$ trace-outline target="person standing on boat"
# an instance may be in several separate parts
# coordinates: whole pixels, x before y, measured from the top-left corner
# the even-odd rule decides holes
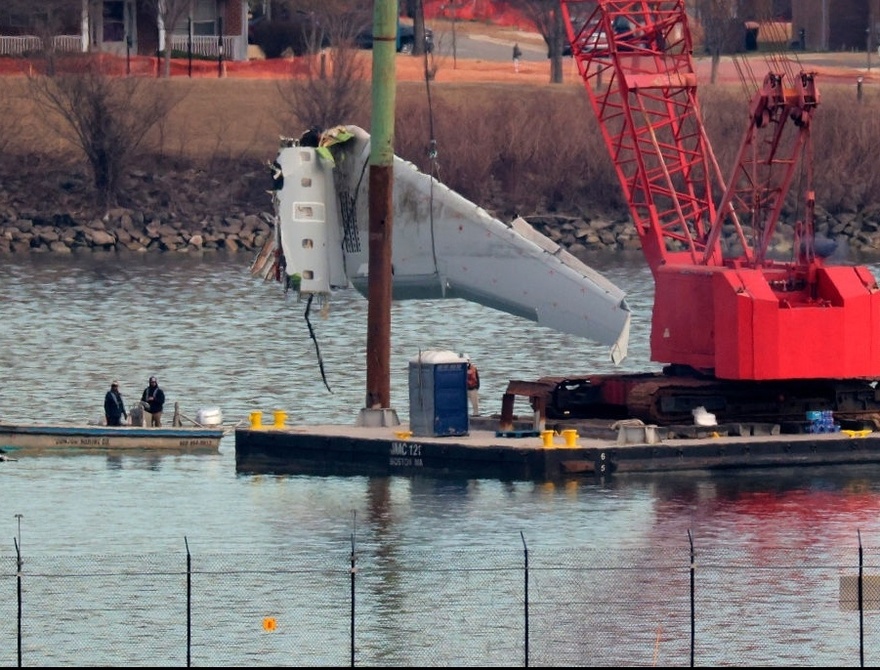
[[[111,384],[110,390],[106,393],[104,403],[104,408],[106,423],[109,426],[119,426],[123,425],[122,420],[123,416],[127,420],[128,416],[119,389],[119,382],[114,380]]]
[[[479,397],[480,379],[478,370],[467,355],[463,357],[467,359],[467,393],[472,409],[472,416],[479,416]]]
[[[145,410],[151,415],[150,422],[150,426],[155,427],[161,427],[161,417],[165,401],[165,394],[159,386],[155,376],[151,376],[149,380],[148,387],[144,389],[141,400],[146,404]]]

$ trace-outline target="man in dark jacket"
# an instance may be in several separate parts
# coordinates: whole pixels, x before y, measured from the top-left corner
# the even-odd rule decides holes
[[[153,375],[149,380],[149,385],[143,392],[141,402],[146,403],[145,410],[151,415],[150,422],[150,426],[155,427],[161,427],[161,417],[163,410],[165,399],[164,393],[158,385],[157,378]]]
[[[114,380],[109,391],[105,394],[104,408],[106,423],[109,426],[118,426],[122,425],[122,417],[128,418],[122,397],[119,391],[119,382]]]

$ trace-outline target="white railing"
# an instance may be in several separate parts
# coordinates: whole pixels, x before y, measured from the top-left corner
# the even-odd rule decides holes
[[[218,59],[220,54],[218,36],[192,36],[192,52],[194,56]],[[190,37],[185,34],[172,34],[170,37],[172,52],[190,53]],[[224,59],[231,60],[236,58],[236,47],[239,41],[237,36],[226,35],[222,37]]]
[[[0,56],[19,56],[30,53],[43,52],[43,40],[35,35],[13,36],[6,36],[0,35]],[[218,36],[193,36],[192,41],[192,51],[194,56],[206,58],[218,59],[220,54],[220,48]],[[54,51],[63,52],[83,52],[82,37],[78,35],[61,35],[52,37]],[[224,59],[235,60],[242,57],[238,52],[238,47],[242,42],[239,36],[227,35],[222,37]],[[189,37],[185,34],[174,34],[170,36],[172,51],[180,52],[185,54],[189,52]]]
[[[44,51],[42,38],[31,35],[24,36],[0,36],[0,56],[20,56],[24,54]],[[79,52],[83,50],[82,37],[78,35],[61,35],[52,37],[54,51],[73,52]]]

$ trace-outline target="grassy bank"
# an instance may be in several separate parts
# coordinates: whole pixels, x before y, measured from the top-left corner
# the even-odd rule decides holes
[[[581,215],[597,212],[625,212],[619,185],[581,85],[442,82],[401,81],[398,85],[395,146],[397,152],[469,199],[503,217],[551,212]],[[279,136],[301,134],[279,88],[299,85],[292,80],[179,78],[145,81],[148,86],[173,88],[182,98],[169,117],[148,139],[134,169],[167,172],[191,168],[209,175],[220,191],[234,191],[234,198],[251,202],[255,211],[268,209],[267,182],[260,177],[276,154]],[[880,118],[876,93],[868,90],[860,104],[855,104],[852,86],[825,86],[814,130],[817,204],[833,214],[880,210],[880,175],[873,161],[880,151]],[[85,173],[84,163],[63,137],[48,130],[41,110],[34,107],[24,77],[6,77],[0,100],[0,174],[34,171],[34,191],[30,196],[34,210],[60,206],[53,190],[61,186],[45,179],[46,169]],[[739,87],[703,87],[701,96],[707,128],[723,169],[731,164],[744,127],[748,106]],[[369,129],[371,109],[363,109],[349,122]],[[85,186],[80,197],[89,198]],[[64,194],[69,207],[70,189]]]

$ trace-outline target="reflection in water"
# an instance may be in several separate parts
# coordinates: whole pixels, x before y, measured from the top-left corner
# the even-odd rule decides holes
[[[655,500],[653,532],[669,541],[676,535],[683,540],[689,530],[693,530],[698,542],[708,546],[730,543],[746,543],[754,549],[775,552],[780,550],[824,546],[830,550],[841,546],[846,553],[858,544],[859,533],[866,539],[876,537],[880,529],[880,465],[797,468],[776,468],[708,474],[678,475],[665,474],[640,481],[648,486]]]

